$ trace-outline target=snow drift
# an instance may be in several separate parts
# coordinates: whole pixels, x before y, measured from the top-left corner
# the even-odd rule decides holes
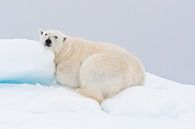
[[[48,84],[52,82],[54,71],[54,66],[53,62],[54,56],[52,52],[48,50],[45,49],[43,45],[41,45],[41,43],[35,41],[23,39],[16,39],[12,40],[0,40],[0,83],[37,83]]]
[[[176,118],[183,114],[193,112],[195,111],[195,87],[193,86],[188,85],[184,85],[171,81],[164,79],[149,73],[147,73],[146,76],[146,84],[142,87],[138,86],[129,88],[123,91],[122,92],[111,99],[105,101],[102,105],[104,110],[109,113],[114,114],[124,115],[139,116],[162,117],[167,117]],[[123,105],[125,106],[120,106]]]

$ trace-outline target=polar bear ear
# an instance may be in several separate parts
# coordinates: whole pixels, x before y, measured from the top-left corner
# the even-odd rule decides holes
[[[44,34],[44,30],[42,28],[40,31],[39,29],[39,34],[42,35]]]
[[[68,37],[64,37],[63,40],[64,43],[65,41],[67,38]]]

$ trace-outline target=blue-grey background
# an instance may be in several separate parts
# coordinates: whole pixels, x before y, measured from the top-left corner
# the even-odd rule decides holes
[[[99,41],[112,42],[124,47],[133,53],[141,59],[145,66],[147,71],[151,72],[169,79],[184,83],[195,84],[195,0],[14,0],[0,0],[0,38],[26,38],[36,40],[38,40],[38,30],[41,28],[50,28],[60,30],[70,35],[83,37],[92,40]]]

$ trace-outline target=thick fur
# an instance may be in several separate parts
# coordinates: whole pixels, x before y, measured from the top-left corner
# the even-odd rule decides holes
[[[139,60],[134,56],[121,47],[112,44],[96,42],[91,41],[75,37],[69,37],[60,32],[52,30],[42,30],[41,33],[40,40],[44,43],[47,38],[51,39],[52,43],[50,49],[54,51],[55,55],[56,73],[56,79],[60,84],[74,88],[81,94],[88,97],[95,99],[100,102],[105,99],[111,97],[115,95],[120,91],[128,87],[138,85],[143,85],[145,77],[145,71],[143,66]],[[53,38],[55,36],[59,37],[57,39]]]

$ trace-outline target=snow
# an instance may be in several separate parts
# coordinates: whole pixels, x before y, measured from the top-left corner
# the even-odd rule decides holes
[[[114,97],[105,101],[100,105],[94,100],[80,95],[68,88],[57,85],[50,85],[50,86],[38,84],[0,84],[0,128],[5,129],[65,129],[105,129],[163,129],[167,128],[176,129],[195,129],[195,86],[183,85],[178,83],[163,79],[154,75],[147,73],[146,85],[142,87],[138,86],[129,88],[123,91]],[[151,80],[155,81],[156,83],[149,84]]]
[[[3,39],[5,40],[0,40],[0,57],[1,61],[0,68],[0,82],[3,83],[35,83],[49,84],[53,79],[54,70],[54,66],[53,62],[54,56],[52,52],[44,48],[44,46],[40,43],[35,41],[24,39],[11,39],[13,40],[7,39]]]
[[[95,100],[79,95],[72,90],[64,86],[56,85],[52,84],[54,69],[53,58],[53,53],[45,49],[39,42],[28,40],[19,39],[15,40],[0,40],[0,53],[1,58],[0,71],[0,96],[0,129],[195,129],[195,86],[182,84],[162,78],[150,73],[146,73],[146,82],[144,86],[136,86],[124,90],[112,98],[106,100],[100,105]]]
[[[169,117],[177,117],[182,114],[191,112],[195,111],[195,87],[191,86],[185,86],[178,83],[173,82],[166,80],[162,81],[163,79],[156,77],[155,76],[148,73],[147,75],[146,84],[144,87],[138,86],[129,88],[123,91],[118,95],[109,100],[106,100],[102,105],[104,110],[109,113],[114,114],[126,115],[137,116],[141,116],[162,117],[160,116]],[[149,79],[151,79],[153,83],[152,82],[151,84]],[[152,75],[155,78],[151,78]],[[126,105],[122,107],[121,106],[121,105]],[[153,82],[155,81],[156,83]]]

